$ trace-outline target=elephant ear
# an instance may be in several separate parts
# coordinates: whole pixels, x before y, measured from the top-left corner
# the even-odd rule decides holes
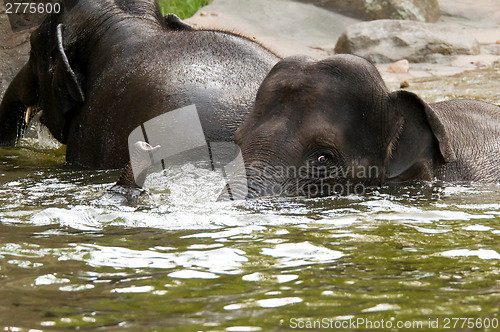
[[[388,149],[386,158],[387,179],[390,180],[432,179],[433,175],[433,167],[436,163],[442,164],[454,161],[456,157],[445,129],[442,123],[432,108],[416,95],[410,92],[404,91],[398,91],[391,93],[391,100],[398,114],[402,117],[401,126],[398,133],[390,143]]]
[[[58,95],[63,98],[61,106],[62,106],[61,112],[63,114],[69,111],[75,103],[81,103],[85,101],[85,96],[83,91],[81,82],[83,81],[82,75],[71,67],[67,54],[75,44],[73,43],[68,46],[69,42],[65,42],[64,33],[64,25],[59,24],[56,31],[57,41],[57,53],[54,72],[53,82],[53,86]]]

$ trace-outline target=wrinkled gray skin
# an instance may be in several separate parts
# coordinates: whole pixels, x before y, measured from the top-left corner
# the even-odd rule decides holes
[[[163,17],[155,1],[109,0],[64,0],[60,14],[49,15],[41,26],[32,34],[30,59],[9,85],[0,105],[0,145],[14,145],[19,136],[27,107],[34,106],[42,111],[41,121],[58,141],[67,145],[67,161],[72,164],[94,168],[117,168],[125,166],[129,160],[127,139],[129,134],[142,123],[166,112],[193,104],[197,107],[208,141],[232,141],[235,131],[252,108],[258,86],[279,58],[258,44],[240,36],[217,31],[195,31],[174,16]]]
[[[357,194],[366,187],[414,180],[475,181],[491,183],[500,182],[500,107],[480,101],[458,100],[427,104],[416,95],[406,91],[389,92],[376,68],[365,59],[351,55],[336,55],[321,61],[298,57],[284,59],[273,68],[261,85],[257,95],[254,109],[235,134],[235,141],[242,150],[248,182],[248,198],[275,195],[294,196],[298,195],[315,196],[337,193],[353,193],[356,185]]]

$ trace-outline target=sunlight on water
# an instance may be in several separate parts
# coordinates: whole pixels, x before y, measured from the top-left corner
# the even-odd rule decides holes
[[[292,267],[305,266],[317,263],[328,263],[345,255],[339,251],[335,251],[315,246],[307,242],[298,243],[279,244],[272,248],[262,248],[262,254],[275,257],[279,257],[278,264],[279,267]]]
[[[177,253],[166,253],[154,248],[146,250],[134,250],[118,247],[108,247],[89,245],[78,245],[73,247],[73,250],[62,255],[58,260],[79,260],[84,261],[93,266],[105,266],[117,268],[148,268],[167,269],[181,266],[185,268],[190,268],[195,267],[205,269],[213,273],[235,274],[241,272],[239,269],[243,262],[249,261],[244,255],[244,251],[227,248],[222,248],[210,250],[190,251],[186,251],[181,254]]]
[[[449,257],[464,257],[477,256],[478,258],[487,260],[492,259],[500,259],[500,255],[497,251],[493,250],[488,250],[482,249],[476,250],[461,249],[457,250],[453,250],[447,251],[442,253],[442,256]]]
[[[81,171],[57,165],[46,172],[35,170],[31,176],[17,179],[6,183],[0,188],[0,195],[6,202],[0,209],[1,220],[5,223],[28,223],[38,226],[57,225],[82,230],[99,230],[109,226],[130,227],[149,227],[169,230],[182,229],[215,229],[225,227],[237,227],[217,233],[207,233],[212,238],[221,238],[263,230],[266,225],[306,225],[310,223],[326,224],[342,228],[348,228],[358,223],[371,223],[385,221],[412,224],[415,229],[425,233],[447,232],[446,226],[440,225],[436,228],[422,227],[417,224],[434,224],[449,220],[464,221],[496,219],[500,205],[493,200],[490,204],[453,202],[454,197],[478,196],[482,200],[489,192],[498,197],[498,188],[457,186],[449,187],[431,187],[427,185],[398,189],[397,193],[391,193],[391,188],[371,192],[365,196],[330,197],[311,199],[294,199],[272,198],[249,201],[215,202],[225,184],[222,174],[189,164],[177,169],[170,169],[149,176],[145,185],[146,190],[134,205],[122,205],[123,201],[114,199],[117,194],[107,191],[113,182],[92,184],[92,177],[97,181],[107,178],[108,172]],[[477,231],[494,230],[490,225],[468,225],[464,230]],[[418,200],[429,203],[424,207],[410,203]],[[451,203],[444,203],[438,198],[447,198]],[[201,234],[192,236],[206,236]]]

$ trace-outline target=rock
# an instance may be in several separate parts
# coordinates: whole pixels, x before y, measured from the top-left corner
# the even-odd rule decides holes
[[[8,16],[5,12],[5,7],[3,2],[0,2],[0,100],[2,99],[5,91],[12,80],[17,73],[27,61],[29,57],[30,46],[29,39],[32,29],[17,32],[13,32]]]
[[[334,54],[334,48],[337,40],[347,27],[361,21],[321,8],[312,5],[289,0],[213,0],[192,17],[185,21],[198,29],[211,29],[215,28],[238,33],[242,35],[256,40],[279,55],[285,57],[300,54],[319,59]]]
[[[394,73],[408,73],[410,68],[410,65],[408,60],[404,59],[402,60],[400,60],[392,64],[388,67],[387,72]]]
[[[410,86],[409,82],[405,81],[403,81],[402,83],[401,81],[400,88],[403,89],[410,87]]]
[[[373,62],[382,63],[388,63],[404,59],[414,62],[436,61],[444,56],[459,55],[477,55],[481,52],[479,44],[473,36],[466,32],[466,28],[455,24],[435,23],[437,24],[398,20],[379,20],[368,22],[362,22],[351,26],[340,36],[335,47],[335,52],[355,54],[366,58]]]
[[[298,1],[309,3],[355,18],[363,20],[393,19],[412,20],[424,22],[436,22],[440,16],[440,9],[438,0],[300,0]]]
[[[442,15],[459,19],[464,19],[470,21],[477,21],[476,24],[480,22],[481,26],[489,25],[492,26],[497,25],[500,21],[500,1],[496,0],[443,0],[439,0],[439,3]]]

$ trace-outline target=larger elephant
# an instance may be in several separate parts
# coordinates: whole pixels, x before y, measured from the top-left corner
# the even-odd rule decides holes
[[[321,61],[300,57],[287,58],[278,63],[267,76],[258,91],[254,109],[235,134],[235,141],[242,150],[247,178],[240,183],[248,184],[248,197],[271,195],[301,195],[312,196],[339,193],[361,193],[365,187],[416,180],[428,180],[439,179],[450,182],[473,181],[492,183],[500,183],[500,107],[484,102],[469,100],[456,100],[427,104],[415,94],[404,90],[389,92],[377,69],[365,59],[351,55],[336,55]]]
[[[18,139],[27,108],[42,110],[41,121],[58,141],[68,146],[66,158],[69,163],[91,168],[117,168],[125,166],[129,160],[127,139],[129,134],[144,122],[170,111],[194,104],[198,111],[207,139],[211,141],[232,141],[235,131],[252,108],[258,86],[272,66],[279,60],[277,56],[257,43],[238,35],[217,31],[195,31],[172,15],[163,18],[155,0],[63,0],[61,13],[48,15],[44,22],[31,36],[31,51],[29,60],[9,85],[0,106],[0,145],[12,145]]]

